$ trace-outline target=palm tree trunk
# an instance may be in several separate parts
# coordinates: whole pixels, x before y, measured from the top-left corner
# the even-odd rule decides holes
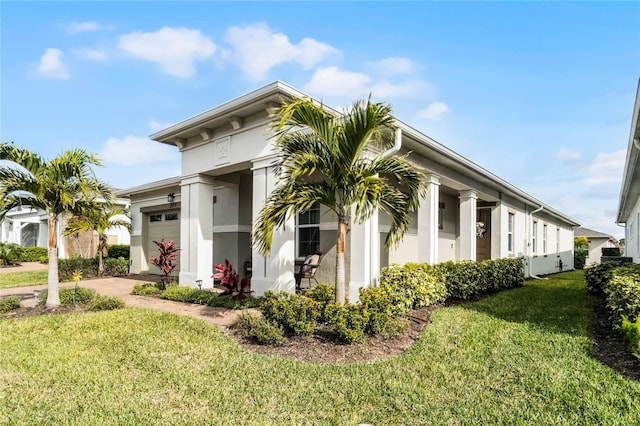
[[[336,271],[336,275],[335,279],[336,285],[336,304],[345,304],[345,244],[348,225],[343,218],[339,218],[337,242]]]
[[[99,235],[98,256],[98,274],[99,276],[103,276],[104,272],[104,267],[103,258],[104,248],[106,244],[106,238],[107,240],[106,234],[101,234],[103,235]]]
[[[58,264],[57,245],[57,225],[58,221],[56,216],[50,213],[48,221],[48,255],[49,259],[48,268],[48,292],[46,306],[50,308],[54,308],[60,306],[59,289]]]

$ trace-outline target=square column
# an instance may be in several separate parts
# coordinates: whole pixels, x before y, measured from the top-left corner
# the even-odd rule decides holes
[[[459,193],[460,207],[460,216],[459,220],[460,226],[459,260],[469,260],[476,261],[476,218],[477,192],[473,190],[464,190]]]
[[[348,282],[347,292],[350,303],[356,303],[359,299],[359,294],[360,288],[372,286],[376,284],[380,268],[379,264],[380,252],[380,237],[378,225],[378,211],[376,210],[370,218],[363,223],[359,224],[354,222],[351,223],[348,236],[349,240],[349,257],[345,256],[349,261],[350,280]],[[352,210],[351,216],[354,217],[355,206]]]
[[[268,289],[275,292],[284,291],[295,293],[295,279],[294,275],[295,253],[295,218],[293,214],[282,226],[274,230],[270,254],[263,257],[252,245],[252,270],[251,287],[256,296],[262,296]],[[253,173],[253,185],[252,216],[253,223],[256,223],[260,211],[264,205],[265,201],[270,195],[277,183],[277,179],[270,165],[273,159],[269,158],[254,162]]]
[[[197,175],[185,178],[180,182],[181,190],[180,244],[179,260],[180,264],[179,283],[183,286],[196,287],[196,280],[202,280],[203,288],[213,288],[213,263],[212,259],[213,249],[213,194],[214,182],[212,177],[201,175]]]
[[[439,176],[432,174],[426,175],[427,191],[425,197],[420,200],[420,205],[418,209],[418,258],[419,262],[425,262],[430,264],[434,264],[438,262],[438,242],[439,230],[438,225],[439,203],[439,195],[440,181]]]

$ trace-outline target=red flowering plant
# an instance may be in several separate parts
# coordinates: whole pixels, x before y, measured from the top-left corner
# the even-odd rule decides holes
[[[179,249],[175,246],[175,242],[172,240],[167,243],[163,238],[160,242],[156,241],[152,241],[158,246],[159,252],[159,256],[152,256],[150,260],[153,264],[159,268],[164,275],[162,282],[163,286],[170,286],[173,281],[172,273],[177,267],[176,261],[179,255]]]
[[[212,278],[216,279],[220,279],[220,285],[226,289],[220,296],[232,295],[232,299],[238,301],[242,301],[252,292],[249,288],[250,284],[250,280],[246,277],[241,279],[238,273],[233,268],[231,262],[227,259],[225,259],[225,264],[217,264],[213,267],[217,272],[212,275]]]

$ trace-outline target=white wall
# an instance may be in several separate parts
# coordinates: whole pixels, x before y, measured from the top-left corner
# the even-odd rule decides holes
[[[625,238],[625,256],[632,257],[634,263],[640,263],[640,198],[639,198],[630,213],[626,223]]]

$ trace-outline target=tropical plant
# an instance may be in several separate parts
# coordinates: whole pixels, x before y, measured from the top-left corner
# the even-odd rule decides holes
[[[77,213],[97,197],[110,201],[113,196],[110,188],[95,177],[92,167],[102,165],[97,156],[82,149],[67,150],[55,158],[48,160],[29,150],[17,147],[14,143],[0,143],[0,160],[6,160],[8,164],[0,164],[0,221],[4,219],[5,215],[14,208],[25,205],[46,211],[48,218],[48,252],[49,262],[47,307],[55,307],[60,305],[58,272],[57,229],[61,215],[67,212]]]
[[[590,244],[587,237],[583,236],[578,237],[574,237],[574,267],[577,269],[583,269],[586,263],[586,259],[588,256]]]
[[[108,237],[106,233],[108,229],[117,226],[121,226],[130,229],[130,221],[124,217],[127,213],[125,209],[119,206],[107,205],[100,203],[95,203],[82,209],[79,215],[75,216],[69,220],[63,234],[66,235],[78,234],[83,232],[94,231],[98,233],[98,245],[97,249],[98,265],[98,276],[104,275],[104,267],[103,258],[107,256],[109,247],[108,242]]]
[[[220,279],[220,283],[226,290],[220,294],[221,296],[232,295],[232,300],[237,301],[243,301],[249,294],[254,292],[249,289],[250,285],[250,280],[245,277],[241,279],[229,260],[225,258],[225,264],[217,264],[213,267],[217,272],[212,275],[212,278],[216,279]]]
[[[337,303],[343,304],[345,300],[345,250],[346,236],[350,222],[362,223],[373,215],[374,211],[381,210],[391,217],[391,226],[385,244],[389,246],[398,243],[409,226],[411,215],[418,207],[420,197],[424,195],[426,188],[423,174],[403,156],[375,154],[391,145],[393,138],[394,122],[389,105],[373,102],[369,99],[357,101],[341,115],[334,114],[310,99],[298,99],[284,103],[278,112],[279,117],[272,127],[276,134],[274,171],[279,178],[279,182],[262,207],[253,229],[253,242],[260,253],[267,255],[271,248],[273,232],[297,212],[305,212],[317,203],[326,206],[336,214],[338,223],[335,282]]]
[[[163,287],[170,286],[173,281],[172,272],[176,269],[177,265],[176,261],[179,255],[179,249],[175,246],[175,242],[172,240],[167,243],[163,238],[160,242],[156,241],[152,241],[158,246],[159,252],[159,256],[152,256],[150,260],[153,264],[159,268],[164,275],[163,280],[162,278]]]

